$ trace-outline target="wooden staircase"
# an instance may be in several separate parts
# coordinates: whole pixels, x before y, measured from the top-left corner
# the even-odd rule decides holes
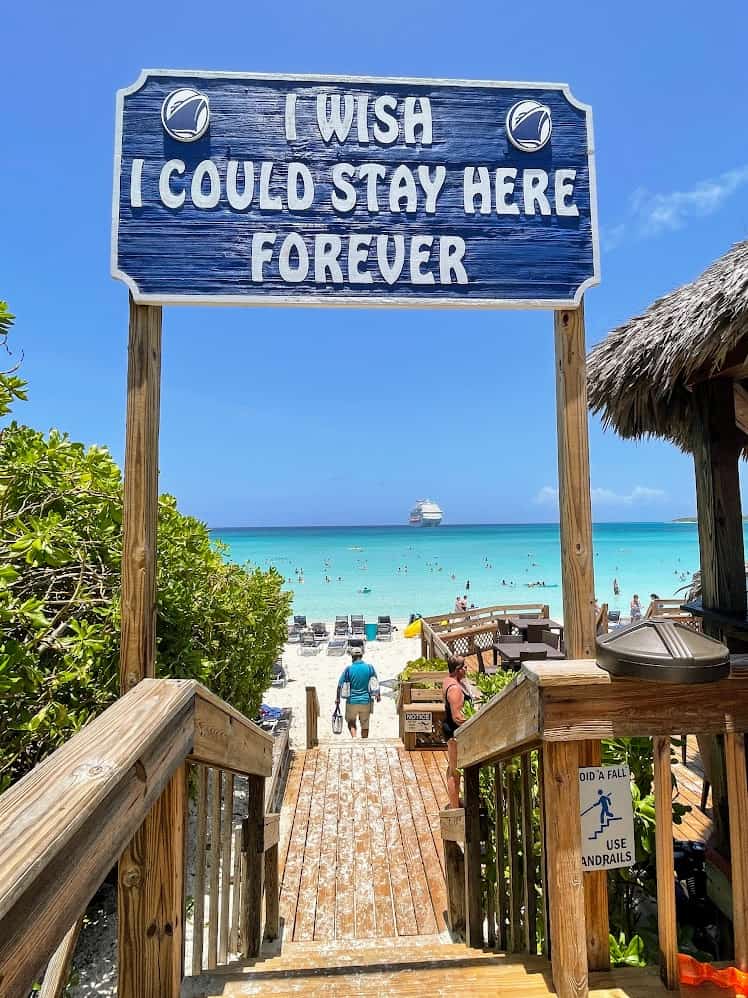
[[[184,980],[181,998],[228,998],[232,996],[303,996],[307,998],[391,998],[418,998],[438,996],[470,996],[474,998],[544,998],[554,994],[548,961],[538,957],[510,956],[472,949],[439,936],[414,936],[385,939],[336,941],[328,943],[288,943],[256,961],[226,967]],[[657,972],[629,968],[605,975],[591,975],[590,998],[649,998],[664,995]]]

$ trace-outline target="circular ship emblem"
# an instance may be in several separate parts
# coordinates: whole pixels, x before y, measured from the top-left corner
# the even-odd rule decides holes
[[[182,88],[170,93],[163,102],[161,110],[161,118],[164,129],[170,137],[181,142],[192,142],[204,136],[210,121],[210,115],[208,98],[198,91],[191,88]]]
[[[506,120],[506,130],[511,143],[519,150],[525,152],[536,152],[543,148],[551,137],[552,125],[550,109],[546,106],[534,100],[525,99],[514,104],[507,113]]]

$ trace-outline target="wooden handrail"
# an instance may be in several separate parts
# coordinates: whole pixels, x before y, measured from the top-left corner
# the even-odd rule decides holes
[[[187,758],[222,765],[258,778],[268,776],[272,769],[272,738],[195,681],[145,679],[3,794],[0,815],[0,993],[6,998],[25,996],[74,922],[83,914],[89,901],[172,777]]]
[[[451,628],[455,623],[474,621],[481,622],[487,619],[487,615],[492,615],[497,619],[526,612],[538,612],[546,616],[550,615],[548,604],[540,603],[532,603],[530,604],[502,604],[483,607],[475,607],[466,611],[445,613],[422,618],[422,625],[426,624],[433,630],[442,630]]]

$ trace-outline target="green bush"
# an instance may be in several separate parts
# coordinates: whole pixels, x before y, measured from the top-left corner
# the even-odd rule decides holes
[[[0,792],[116,699],[119,692],[119,597],[122,538],[122,483],[120,471],[106,449],[78,444],[56,429],[46,435],[14,421],[0,433]],[[156,675],[198,679],[250,717],[255,715],[284,641],[291,600],[279,573],[228,564],[203,523],[179,513],[174,498],[163,495],[159,502],[157,640]],[[14,371],[0,373],[0,416],[9,413],[13,400],[26,397],[24,384]],[[0,346],[13,319],[0,302]]]

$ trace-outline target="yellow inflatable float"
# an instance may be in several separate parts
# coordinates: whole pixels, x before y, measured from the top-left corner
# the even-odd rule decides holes
[[[408,638],[420,636],[421,630],[421,619],[417,618],[405,627],[404,632],[404,636]]]

